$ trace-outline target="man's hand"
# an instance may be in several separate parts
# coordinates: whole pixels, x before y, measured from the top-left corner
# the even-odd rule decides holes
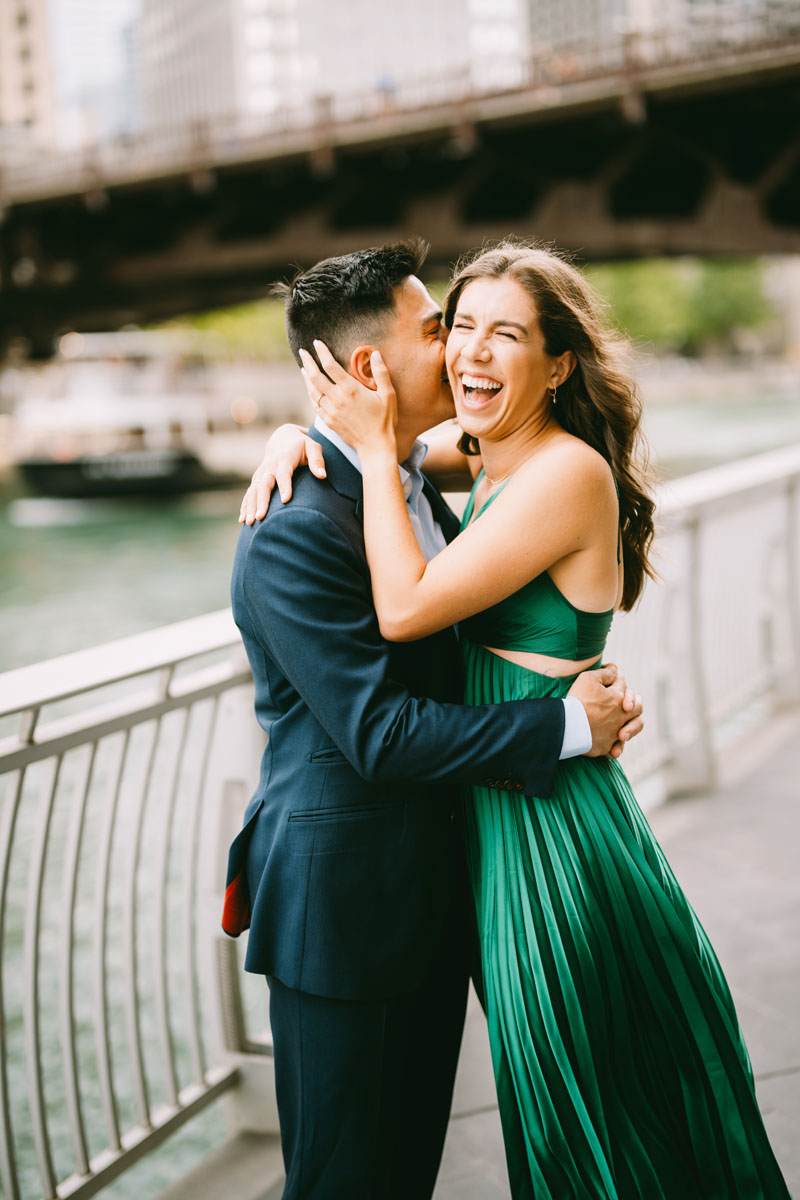
[[[577,677],[568,694],[576,696],[582,703],[588,718],[592,735],[592,746],[588,756],[609,756],[617,758],[622,754],[625,744],[642,730],[644,724],[642,699],[629,689],[615,664],[606,664],[601,669],[585,671]]]
[[[326,473],[322,449],[318,443],[306,435],[306,430],[297,425],[288,424],[278,427],[266,444],[264,457],[254,473],[249,487],[243,498],[240,510],[239,521],[250,525],[266,516],[272,492],[277,483],[283,504],[292,497],[292,475],[299,466],[307,465],[315,476],[325,479]]]

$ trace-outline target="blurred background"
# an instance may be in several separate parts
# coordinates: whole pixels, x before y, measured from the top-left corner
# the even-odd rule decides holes
[[[432,242],[427,282],[440,295],[460,251],[509,232],[541,236],[575,253],[633,341],[654,457],[666,479],[800,438],[800,91],[794,47],[800,16],[789,0],[447,0],[384,5],[355,0],[334,7],[318,0],[0,0],[0,610],[4,632],[0,668],[8,668],[225,605],[240,493],[274,424],[308,418],[269,283],[320,256],[415,233]]]

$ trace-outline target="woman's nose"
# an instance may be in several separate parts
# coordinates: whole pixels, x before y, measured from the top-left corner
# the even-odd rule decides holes
[[[490,348],[486,339],[481,333],[476,330],[468,340],[464,348],[465,357],[471,358],[474,361],[486,361],[490,355]]]

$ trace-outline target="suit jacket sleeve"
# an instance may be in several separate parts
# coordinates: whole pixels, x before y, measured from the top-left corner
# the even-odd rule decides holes
[[[564,710],[560,699],[532,699],[480,706],[448,704],[412,695],[390,676],[389,647],[381,636],[372,601],[368,567],[346,534],[330,516],[297,503],[274,512],[257,530],[249,547],[243,575],[243,588],[255,634],[279,668],[356,771],[369,780],[451,780],[544,796],[550,794],[563,738]]]

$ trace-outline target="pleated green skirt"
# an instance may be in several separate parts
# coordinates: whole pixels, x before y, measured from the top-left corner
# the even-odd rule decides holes
[[[488,1024],[513,1200],[775,1200],[790,1195],[771,1150],[755,1097],[752,1072],[728,986],[709,941],[682,892],[633,795],[621,766],[614,760],[579,758],[561,763],[552,796],[544,800],[475,787],[467,804],[467,848],[479,927]],[[572,681],[538,675],[464,641],[468,704],[537,696],[564,696]]]

